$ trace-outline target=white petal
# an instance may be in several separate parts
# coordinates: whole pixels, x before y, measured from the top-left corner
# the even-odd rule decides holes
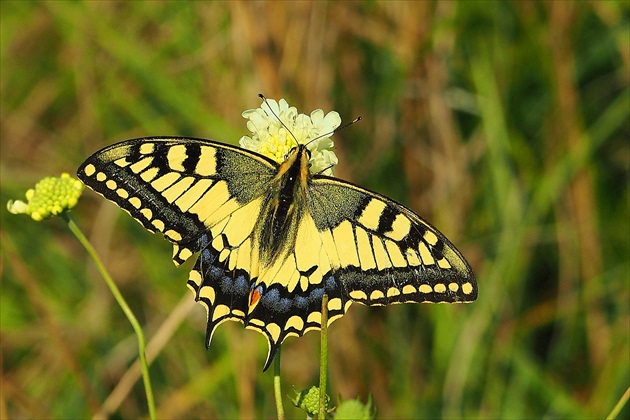
[[[313,111],[312,111],[310,115],[310,117],[312,121],[315,126],[321,127],[324,119],[324,113],[321,109],[317,109]]]
[[[324,123],[322,124],[326,127],[331,131],[332,131],[338,127],[341,123],[341,119],[338,113],[334,111],[330,111],[324,118]]]
[[[24,202],[19,200],[13,201],[14,200],[9,200],[7,204],[7,208],[10,213],[15,214],[25,214],[28,208],[28,204]]]

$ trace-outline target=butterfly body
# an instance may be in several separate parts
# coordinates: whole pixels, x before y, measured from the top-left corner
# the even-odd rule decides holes
[[[105,148],[88,158],[78,170],[78,176],[85,184],[126,210],[148,230],[161,233],[174,244],[173,260],[177,266],[198,252],[198,258],[189,276],[188,285],[208,311],[207,346],[218,324],[233,319],[265,335],[269,343],[269,351],[264,369],[268,368],[278,348],[286,337],[321,328],[321,304],[324,293],[328,296],[329,324],[342,316],[353,302],[372,305],[412,302],[470,302],[477,298],[477,286],[472,270],[462,255],[442,234],[409,209],[384,196],[329,176],[311,174],[309,170],[310,151],[302,144],[291,150],[281,164],[253,152],[209,140],[171,137],[154,137],[126,141]]]
[[[301,144],[291,151],[284,162],[280,164],[270,186],[267,190],[267,198],[263,200],[262,207],[254,234],[260,231],[260,237],[256,239],[259,244],[262,265],[268,267],[275,260],[286,257],[289,251],[294,247],[295,239],[295,233],[303,215],[306,202],[308,186],[311,178],[308,167],[310,152]]]

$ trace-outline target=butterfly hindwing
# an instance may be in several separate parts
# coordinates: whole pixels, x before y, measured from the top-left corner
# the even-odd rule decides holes
[[[262,296],[257,305],[251,307],[246,322],[247,328],[258,330],[267,336],[269,343],[269,351],[264,370],[268,367],[281,343],[289,336],[301,336],[311,330],[321,329],[322,317],[322,298],[325,293],[328,297],[328,325],[343,315],[352,303],[344,292],[343,287],[330,264],[329,258],[314,221],[309,213],[305,211],[297,227],[294,246],[289,254],[284,258],[275,260],[273,264],[260,273],[255,284],[261,290]]]

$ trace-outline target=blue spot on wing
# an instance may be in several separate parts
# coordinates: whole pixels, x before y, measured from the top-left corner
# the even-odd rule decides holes
[[[277,313],[286,313],[290,311],[295,300],[295,298],[287,297],[281,297],[281,291],[275,288],[273,288],[266,291],[261,298],[261,303],[265,310],[271,311]]]
[[[295,307],[303,310],[307,308],[308,306],[308,300],[304,297],[300,296],[296,296],[294,299],[294,305]]]
[[[227,277],[222,277],[220,281],[220,285],[221,289],[222,292],[227,294],[231,292],[233,292],[233,281],[231,278]]]
[[[241,295],[245,295],[249,293],[249,288],[248,283],[246,279],[243,275],[239,275],[234,281],[234,290],[235,294]]]
[[[323,297],[324,293],[324,289],[322,288],[316,288],[311,291],[308,298],[311,302],[316,301],[316,302],[320,302]]]
[[[270,309],[274,308],[276,306],[280,299],[280,292],[276,289],[271,289],[266,292],[261,298],[261,303],[265,308]]]
[[[210,276],[215,278],[218,279],[222,277],[224,273],[224,270],[217,266],[212,265],[208,271]]]
[[[325,287],[327,294],[331,295],[330,294],[338,288],[337,283],[334,277],[335,276],[330,275],[326,280],[325,283]]]
[[[215,259],[214,255],[206,248],[205,248],[202,253],[202,257],[205,261],[209,263],[213,263]]]
[[[288,312],[291,308],[291,303],[292,303],[291,299],[287,298],[281,298],[276,309],[280,312]]]

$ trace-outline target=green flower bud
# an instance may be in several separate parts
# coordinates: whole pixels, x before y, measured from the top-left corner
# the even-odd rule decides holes
[[[76,205],[84,187],[82,183],[77,179],[72,177],[67,173],[63,173],[60,177],[47,177],[41,180],[36,184],[34,189],[29,189],[25,195],[28,202],[8,200],[7,207],[8,211],[14,214],[26,214],[36,221],[40,221],[53,216],[58,215]]]
[[[334,418],[337,420],[368,420],[374,418],[371,395],[365,405],[358,399],[352,399],[341,402],[336,410]]]
[[[292,401],[295,406],[302,409],[307,412],[308,416],[313,416],[318,413],[319,409],[319,388],[313,385],[311,388],[302,391],[297,394],[296,398]],[[325,406],[327,407],[330,400],[327,394],[325,397]]]

